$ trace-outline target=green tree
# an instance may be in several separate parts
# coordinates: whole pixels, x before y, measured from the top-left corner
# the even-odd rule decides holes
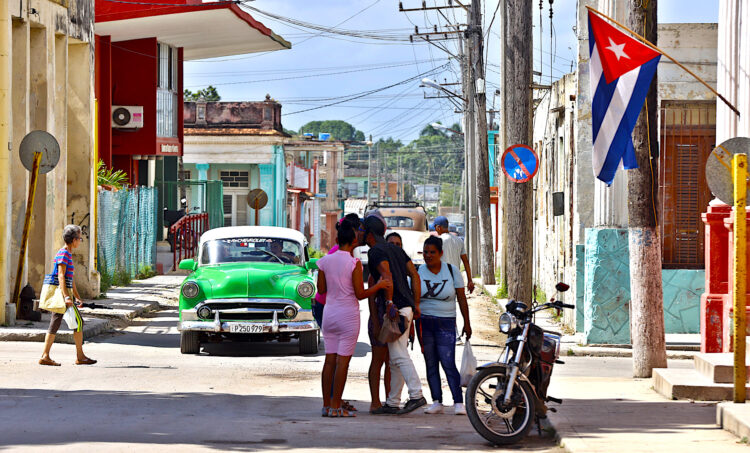
[[[325,120],[323,121],[312,121],[302,126],[299,130],[299,134],[310,133],[316,136],[321,133],[330,133],[332,139],[336,140],[351,141],[364,141],[365,137],[364,133],[345,121],[339,120]]]
[[[97,164],[97,185],[102,186],[108,186],[117,189],[122,189],[128,182],[128,176],[124,171],[107,168],[101,159]]]
[[[219,94],[217,89],[211,85],[203,89],[200,89],[195,92],[187,89],[184,90],[183,97],[184,101],[203,101],[207,102],[220,101],[221,97]]]

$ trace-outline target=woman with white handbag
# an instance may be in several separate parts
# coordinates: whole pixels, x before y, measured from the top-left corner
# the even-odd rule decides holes
[[[52,272],[45,276],[44,283],[40,297],[40,307],[52,313],[49,329],[45,337],[45,344],[43,354],[39,361],[40,365],[59,366],[61,364],[51,359],[49,353],[57,332],[64,318],[69,327],[74,330],[74,338],[77,355],[76,365],[91,365],[97,361],[86,357],[82,350],[83,338],[83,321],[77,306],[82,302],[73,280],[74,267],[72,257],[72,250],[78,247],[82,240],[82,232],[80,227],[76,225],[67,225],[63,231],[63,239],[66,245],[59,250],[55,257]],[[64,276],[64,285],[60,285],[60,275]]]

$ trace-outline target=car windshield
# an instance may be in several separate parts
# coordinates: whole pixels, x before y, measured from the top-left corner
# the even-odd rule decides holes
[[[297,241],[277,238],[251,237],[243,238],[232,238],[212,240],[203,244],[201,252],[200,263],[203,265],[225,263],[248,262],[271,262],[287,264],[302,264],[302,247]]]
[[[414,228],[414,221],[412,218],[404,216],[389,216],[385,217],[386,223],[388,228]]]

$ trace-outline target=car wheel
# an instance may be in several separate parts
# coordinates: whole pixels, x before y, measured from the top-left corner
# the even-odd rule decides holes
[[[310,331],[300,332],[299,339],[299,350],[300,354],[316,354],[318,351],[318,339],[319,331],[315,330],[316,331]]]
[[[194,331],[182,331],[180,334],[180,349],[182,354],[198,354],[200,351],[200,340],[199,333]]]

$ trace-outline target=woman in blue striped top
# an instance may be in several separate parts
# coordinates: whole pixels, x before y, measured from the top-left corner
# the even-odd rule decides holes
[[[67,225],[63,231],[63,239],[66,245],[58,251],[54,259],[52,273],[45,275],[44,284],[53,287],[59,287],[65,300],[66,306],[74,309],[77,325],[73,333],[77,355],[76,365],[91,365],[97,361],[86,357],[82,350],[83,338],[83,321],[78,308],[82,302],[73,279],[74,271],[74,266],[72,258],[72,250],[78,247],[82,240],[82,232],[80,227],[76,225]],[[49,353],[57,332],[63,319],[63,313],[52,313],[49,329],[45,337],[45,343],[43,355],[39,361],[40,365],[60,366],[60,364],[51,359]],[[64,276],[64,285],[60,284],[60,275]]]

